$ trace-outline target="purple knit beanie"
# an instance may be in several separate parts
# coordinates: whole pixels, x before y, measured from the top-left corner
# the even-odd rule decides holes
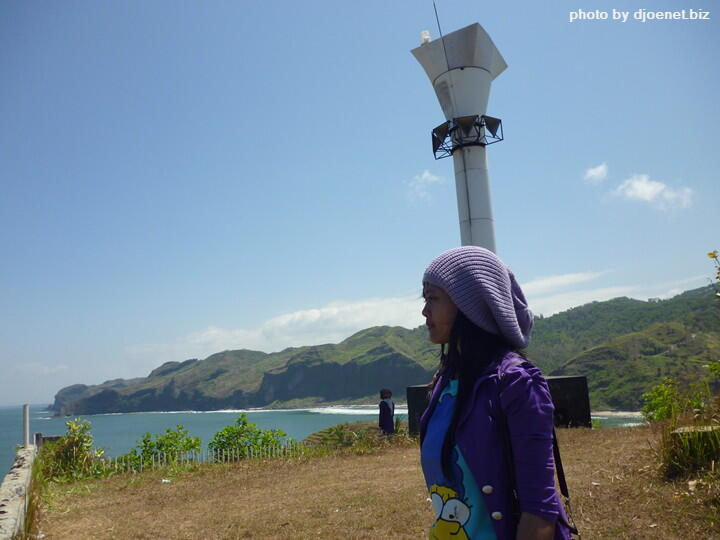
[[[459,310],[476,325],[488,332],[504,337],[506,341],[518,348],[524,348],[528,345],[533,322],[533,317],[523,293],[512,272],[494,253],[484,248],[475,246],[466,246],[446,251],[434,259],[427,268],[422,281],[441,287],[450,297]]]

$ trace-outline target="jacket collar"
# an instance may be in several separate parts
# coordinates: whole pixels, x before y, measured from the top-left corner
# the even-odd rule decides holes
[[[492,359],[486,368],[478,378],[473,386],[471,402],[474,400],[478,387],[488,379],[498,377],[506,370],[510,363],[520,358],[513,350],[501,349],[492,351]],[[420,421],[420,437],[422,442],[429,419],[432,415],[440,394],[448,381],[446,375],[440,375],[437,380],[428,406],[422,415]],[[465,421],[467,416],[473,408],[474,403],[468,403],[464,411],[462,411],[463,416],[459,420],[458,427]]]
[[[474,383],[471,393],[459,418],[457,424],[458,428],[464,424],[474,409],[475,405],[475,401],[480,386],[490,379],[495,379],[499,380],[500,374],[504,372],[510,362],[511,362],[518,356],[512,351],[497,352],[498,353],[492,361]]]

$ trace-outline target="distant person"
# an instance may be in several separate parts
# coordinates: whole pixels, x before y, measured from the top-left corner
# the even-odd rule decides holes
[[[380,392],[380,396],[381,400],[379,404],[379,427],[385,434],[389,436],[394,434],[394,411],[395,405],[391,398],[392,398],[392,392],[388,389],[382,389]]]
[[[566,540],[571,536],[563,506],[556,491],[553,452],[553,406],[547,384],[539,369],[518,351],[528,346],[533,319],[522,291],[509,268],[491,251],[473,245],[445,251],[430,263],[423,276],[424,315],[431,343],[441,344],[439,368],[433,380],[430,402],[420,421],[421,463],[436,519],[430,531],[430,538],[518,540]]]

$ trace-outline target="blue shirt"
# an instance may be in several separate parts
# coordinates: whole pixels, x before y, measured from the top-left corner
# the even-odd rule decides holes
[[[443,389],[428,424],[421,449],[421,464],[435,513],[436,520],[431,529],[431,538],[462,540],[466,539],[481,540],[496,540],[495,531],[485,506],[482,495],[462,453],[456,444],[453,448],[450,457],[450,478],[446,477],[442,470],[441,461],[443,442],[454,413],[458,388],[458,379],[452,379]]]

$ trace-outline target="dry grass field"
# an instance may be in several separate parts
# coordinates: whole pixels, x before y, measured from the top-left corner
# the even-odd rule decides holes
[[[424,538],[433,516],[425,491],[416,447],[394,445],[366,456],[348,452],[322,457],[267,460],[229,465],[208,465],[184,472],[155,471],[81,482],[53,488],[47,495],[34,534],[48,539],[198,539],[279,538],[283,539],[350,538]],[[720,539],[720,524],[712,518],[718,515],[719,498],[707,484],[679,481],[671,484],[660,479],[650,447],[657,438],[648,426],[632,428],[558,431],[576,522],[585,540],[607,538]]]

